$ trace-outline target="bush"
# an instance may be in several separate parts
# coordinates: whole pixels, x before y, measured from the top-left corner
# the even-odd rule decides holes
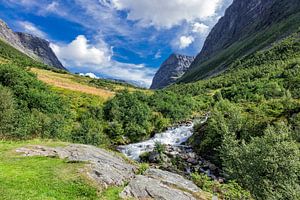
[[[149,107],[146,102],[142,101],[139,99],[142,94],[138,93],[129,93],[127,90],[119,94],[105,105],[104,111],[106,119],[110,122],[111,126],[108,127],[108,133],[113,139],[122,137],[122,133],[132,142],[136,142],[148,138],[153,129],[151,122],[153,118],[153,115]],[[116,132],[116,128],[124,130],[120,132]]]
[[[207,175],[195,173],[192,173],[191,176],[192,180],[197,186],[203,190],[217,195],[220,199],[229,200],[248,200],[252,199],[252,198],[249,192],[245,190],[239,185],[236,182],[232,181],[229,182],[224,184],[220,184],[219,182],[211,180]]]
[[[8,88],[6,88],[1,85],[0,86],[0,130],[0,138],[7,137],[13,131],[14,117],[16,113],[15,112],[15,102],[13,98],[13,96],[11,92]]]
[[[163,154],[166,150],[166,146],[163,144],[159,142],[155,142],[154,149],[154,151],[160,154]]]
[[[139,166],[138,170],[136,174],[141,175],[143,175],[149,168],[150,167],[148,163],[140,163]]]
[[[195,134],[201,137],[199,139],[201,142],[195,146],[200,155],[203,155],[209,158],[216,163],[220,163],[219,155],[218,151],[218,147],[220,147],[222,143],[223,135],[229,132],[233,132],[234,133],[239,134],[245,121],[241,114],[240,108],[226,100],[218,102],[215,106],[214,111],[213,109],[212,114],[208,120],[204,130],[202,129],[198,130],[201,132]]]
[[[271,199],[299,199],[300,197],[299,175],[300,165],[300,155],[299,148],[296,142],[291,138],[289,129],[285,126],[282,125],[278,127],[269,127],[267,128],[263,137],[257,137],[247,144],[243,142],[239,144],[239,142],[235,140],[233,135],[226,135],[222,147],[222,159],[225,171],[232,179],[236,179],[242,186],[250,191],[256,199],[262,199],[266,200]]]

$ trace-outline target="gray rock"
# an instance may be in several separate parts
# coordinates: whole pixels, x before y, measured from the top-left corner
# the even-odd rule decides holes
[[[84,170],[90,178],[105,188],[112,186],[122,186],[126,183],[129,183],[124,189],[120,195],[120,197],[127,199],[128,198],[135,198],[144,200],[146,199],[169,200],[193,200],[198,199],[199,195],[204,193],[192,182],[177,174],[157,169],[150,168],[142,175],[135,175],[136,167],[127,163],[124,159],[112,152],[97,148],[93,146],[77,144],[72,144],[65,147],[30,146],[17,149],[16,151],[21,153],[25,156],[37,156],[58,157],[66,160],[70,162],[87,162],[86,166],[90,169],[88,170]]]
[[[56,156],[62,159],[66,159],[70,162],[89,162],[89,166],[90,170],[88,170],[88,176],[101,185],[105,187],[112,186],[122,186],[126,182],[133,178],[135,174],[136,168],[135,166],[129,164],[120,157],[113,153],[102,149],[97,148],[93,146],[76,144],[73,144],[66,147],[57,147],[55,148],[39,146],[35,146],[17,149],[17,153],[18,152],[24,153],[25,156],[43,156],[54,157]]]
[[[44,63],[44,64],[60,69],[66,70],[50,47],[49,42],[41,38],[25,33],[16,33],[11,30],[7,25],[5,22],[0,19],[0,39],[1,39],[10,45],[31,58]]]
[[[231,6],[226,11],[224,15],[213,28],[207,37],[201,52],[197,56],[186,73],[180,81],[183,82],[190,82],[214,76],[226,70],[233,59],[241,58],[259,50],[266,48],[276,41],[286,36],[292,32],[296,31],[300,24],[300,21],[295,20],[292,25],[283,29],[278,28],[277,32],[271,32],[267,29],[275,25],[281,21],[289,18],[293,18],[294,13],[299,13],[300,9],[300,0],[234,0]],[[245,44],[245,41],[253,41],[248,38],[256,39],[254,38],[259,34],[265,34],[267,39],[263,39],[259,44],[251,46],[251,43]],[[238,46],[244,39],[243,48]],[[225,52],[231,47],[235,47],[229,51],[231,52]],[[219,62],[217,59],[222,56]]]
[[[128,186],[125,187],[125,188],[120,195],[120,197],[125,199],[130,198],[145,199],[170,200],[193,200],[197,199],[195,198],[189,193],[168,186],[164,184],[160,181],[146,176],[138,175],[130,182]]]
[[[163,183],[167,185],[174,185],[177,187],[175,188],[180,188],[186,191],[195,192],[199,192],[199,188],[191,181],[188,180],[181,176],[180,175],[165,171],[158,169],[150,169],[146,171],[144,175],[152,178],[160,180]]]
[[[66,70],[59,60],[58,59],[53,51],[50,47],[50,43],[47,41],[41,38],[34,36],[30,34],[17,32],[16,34],[19,36],[21,42],[25,48],[31,50],[34,54],[38,56],[38,57],[43,63],[56,68]]]
[[[165,61],[164,61],[155,75],[152,82],[151,89],[160,89],[165,87],[173,83],[185,73],[190,66],[194,59],[194,57],[182,55],[174,54],[173,54]]]
[[[16,34],[9,28],[5,22],[0,19],[0,39],[6,42],[21,52],[25,54],[34,59],[37,59],[37,56],[30,50],[28,50],[23,46],[21,41],[17,34]]]

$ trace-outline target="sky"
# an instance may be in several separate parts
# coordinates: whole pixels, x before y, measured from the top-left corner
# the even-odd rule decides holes
[[[173,53],[195,56],[199,53],[209,32],[223,14],[226,8],[231,4],[233,0],[0,0],[0,17],[15,31],[26,32],[48,40],[51,47],[65,67],[72,72],[82,73],[99,77],[118,79],[134,82],[142,86],[149,87],[153,77],[162,62]]]

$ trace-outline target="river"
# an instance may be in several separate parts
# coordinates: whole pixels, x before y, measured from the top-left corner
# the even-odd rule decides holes
[[[199,120],[194,120],[193,122],[189,123],[185,123],[168,129],[164,132],[155,134],[154,137],[153,137],[148,140],[142,142],[119,146],[118,149],[124,154],[131,159],[139,161],[139,156],[144,153],[153,151],[154,147],[157,142],[165,145],[178,146],[182,145],[185,142],[193,135],[193,130],[194,124],[199,123],[204,124],[207,120],[209,115],[207,113],[204,118],[205,119]]]

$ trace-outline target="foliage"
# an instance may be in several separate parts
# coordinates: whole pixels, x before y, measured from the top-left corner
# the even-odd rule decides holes
[[[155,142],[154,149],[154,151],[160,154],[164,153],[166,150],[166,146],[163,144],[159,142]]]
[[[152,133],[164,130],[172,122],[177,122],[185,119],[192,114],[195,102],[193,101],[192,97],[179,97],[171,92],[157,91],[151,95],[140,92],[130,92],[125,90],[125,91],[118,93],[113,99],[106,103],[104,110],[105,119],[109,121],[109,125],[107,131],[108,135],[117,143],[121,143],[141,141],[150,137]]]
[[[0,85],[0,128],[0,135],[4,136],[4,137],[12,132],[13,128],[13,123],[15,112],[15,104],[12,93],[11,92],[8,88],[6,88]]]
[[[236,182],[232,181],[231,181],[227,183],[221,184],[218,182],[210,179],[207,175],[195,173],[192,173],[191,176],[192,181],[200,188],[205,191],[215,194],[222,199],[227,200],[235,199],[244,200],[248,200],[252,199],[252,198],[249,192],[241,188]]]
[[[140,163],[139,166],[138,170],[136,174],[141,175],[143,175],[146,171],[147,170],[149,169],[149,164],[147,163]]]
[[[116,95],[116,97],[106,104],[104,110],[106,118],[108,121],[112,122],[109,128],[109,136],[113,138],[118,140],[123,135],[115,132],[116,128],[118,127],[124,131],[124,136],[130,139],[130,141],[139,141],[149,137],[149,134],[153,129],[150,122],[152,118],[152,114],[150,109],[148,105],[144,102],[139,99],[140,93],[130,93],[127,91],[125,91]]]
[[[265,131],[265,135],[261,137],[255,137],[248,143],[236,141],[233,135],[225,134],[224,142],[222,146],[222,159],[224,168],[231,178],[236,180],[244,187],[250,190],[253,195],[256,199],[300,199],[300,187],[298,182],[300,165],[300,151],[295,141],[290,138],[290,130],[281,124],[279,127],[268,127]]]

